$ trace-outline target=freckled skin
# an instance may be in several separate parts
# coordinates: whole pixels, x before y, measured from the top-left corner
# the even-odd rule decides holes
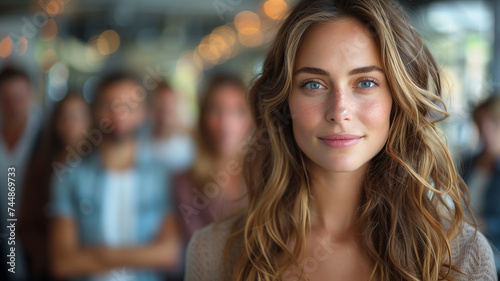
[[[389,87],[383,70],[355,74],[349,73],[354,69],[373,66],[383,69],[379,50],[373,38],[360,22],[349,18],[343,18],[328,23],[315,25],[306,34],[297,53],[294,69],[294,73],[304,67],[320,68],[326,71],[327,75],[300,72],[294,75],[292,91],[289,98],[289,108],[293,118],[293,133],[298,146],[307,156],[309,164],[316,165],[329,172],[353,172],[367,164],[383,148],[388,137],[392,99]],[[361,141],[351,147],[339,149],[328,146],[319,138],[332,134],[349,134],[361,136]],[[305,86],[304,83],[313,83]]]

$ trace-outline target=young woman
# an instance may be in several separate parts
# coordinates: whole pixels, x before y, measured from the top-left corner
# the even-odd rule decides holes
[[[249,205],[245,215],[210,226],[194,235],[188,249],[187,280],[496,280],[491,247],[483,236],[466,222],[466,199],[464,183],[455,171],[451,158],[435,124],[448,114],[442,110],[440,75],[435,61],[397,2],[390,0],[301,0],[284,22],[264,63],[262,73],[251,89],[250,100],[255,116],[257,128],[250,145],[245,168]]]
[[[196,134],[197,140],[197,156],[192,167],[187,171],[177,174],[174,178],[174,192],[182,228],[185,243],[187,244],[193,233],[214,221],[226,218],[247,205],[247,201],[245,197],[244,180],[241,172],[244,153],[240,150],[249,139],[250,135],[254,128],[250,109],[246,97],[247,89],[245,84],[238,76],[218,75],[211,79],[206,88],[200,97],[200,112]]]
[[[91,118],[90,107],[80,95],[71,93],[55,105],[44,131],[40,142],[28,166],[25,181],[24,189],[22,193],[23,203],[20,214],[19,235],[27,252],[33,276],[41,280],[50,279],[49,265],[48,261],[49,255],[48,243],[49,237],[49,218],[46,211],[50,200],[50,192],[51,178],[57,178],[57,164],[67,164],[66,160],[71,151],[77,150],[78,145],[85,140],[84,132],[91,129]]]

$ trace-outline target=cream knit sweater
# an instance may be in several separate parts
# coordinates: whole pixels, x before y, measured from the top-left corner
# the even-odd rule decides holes
[[[232,220],[228,220],[218,223],[213,223],[201,230],[195,233],[188,246],[186,261],[187,262],[185,280],[188,281],[222,281],[224,275],[222,263],[222,258],[227,236],[229,236]],[[463,229],[461,234],[451,243],[453,264],[460,267],[471,279],[461,275],[460,280],[489,281],[497,281],[497,276],[493,256],[492,248],[484,236],[478,231],[467,225]],[[238,253],[232,253],[231,257],[234,262]],[[226,268],[231,269],[231,264]]]

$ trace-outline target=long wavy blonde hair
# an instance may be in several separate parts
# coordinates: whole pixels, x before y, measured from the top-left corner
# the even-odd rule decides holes
[[[248,211],[237,220],[225,248],[225,264],[231,263],[229,280],[279,280],[290,265],[300,267],[297,259],[303,252],[310,214],[311,190],[303,155],[294,140],[288,106],[288,100],[292,86],[292,74],[296,53],[304,35],[313,24],[331,21],[340,17],[350,17],[358,20],[370,31],[379,48],[382,62],[393,99],[390,130],[385,147],[372,159],[364,182],[362,203],[357,212],[362,228],[363,249],[374,265],[371,277],[375,280],[455,280],[461,271],[453,265],[450,242],[460,233],[463,223],[467,221],[468,195],[463,180],[458,176],[447,148],[435,124],[448,116],[441,98],[441,80],[437,64],[408,19],[402,7],[394,0],[305,0],[299,2],[283,23],[264,62],[262,73],[254,82],[249,97],[256,123],[256,130],[248,150],[259,152],[247,154],[245,174],[249,203]],[[237,262],[228,260],[229,254],[236,247],[240,248]],[[286,263],[276,262],[284,256]],[[302,278],[307,278],[302,269]],[[295,245],[292,251],[288,245]]]

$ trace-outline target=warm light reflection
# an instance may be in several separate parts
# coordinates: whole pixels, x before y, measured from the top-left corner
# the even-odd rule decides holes
[[[7,36],[0,41],[0,56],[1,58],[5,58],[9,56],[11,54],[13,47],[11,38]]]
[[[56,53],[53,49],[47,49],[42,53],[40,63],[40,68],[43,72],[47,73],[57,61],[58,59],[58,57]]]
[[[236,15],[234,23],[235,23],[235,26],[239,33],[248,34],[252,34],[257,33],[260,29],[260,19],[258,15],[252,12],[248,11],[242,11]]]
[[[212,41],[212,36],[214,35],[208,35],[203,38],[198,48],[198,51],[203,58],[209,62],[213,64],[217,64],[221,56],[220,52]]]
[[[22,56],[23,55],[25,54],[28,48],[28,41],[27,39],[24,35],[20,37],[18,41],[17,48],[18,52],[17,50],[18,55]]]
[[[203,60],[200,56],[200,55],[196,50],[192,55],[193,65],[199,69],[199,70],[203,70],[204,68]]]
[[[119,48],[120,44],[120,38],[116,31],[112,30],[106,30],[101,34],[97,40],[97,48],[101,54],[106,55],[112,54],[113,53]]]
[[[265,13],[269,18],[274,19],[278,19],[283,17],[286,12],[288,8],[288,7],[287,3],[283,0],[268,0],[263,4],[263,8]]]
[[[231,27],[225,26],[220,26],[213,30],[212,34],[221,36],[225,42],[226,42],[229,47],[233,47],[236,41],[236,36],[235,32]]]
[[[220,61],[224,61],[230,58],[234,45],[234,43],[230,45],[226,39],[226,38],[220,35],[216,34],[212,34],[210,38],[211,38],[211,44],[217,48],[219,50],[220,54]]]
[[[256,47],[262,44],[264,39],[263,36],[263,32],[259,31],[252,34],[249,34],[239,33],[238,36],[240,42],[243,46],[251,48]]]
[[[202,73],[218,64],[221,64],[238,54],[241,46],[252,48],[259,46],[268,41],[270,36],[267,32],[270,20],[262,21],[256,13],[249,11],[242,11],[235,16],[234,21],[223,26],[216,27],[209,35],[204,37],[194,51],[183,55],[182,60],[179,57],[178,67],[186,61],[190,60],[190,65],[198,70]],[[288,8],[287,2],[281,0],[268,0],[263,7],[265,14],[272,19],[278,19],[285,13]]]
[[[45,9],[48,14],[53,16],[61,13],[64,12],[64,2],[59,0],[51,0],[45,7]]]
[[[44,41],[48,41],[54,39],[57,35],[58,31],[58,27],[56,21],[53,19],[48,19],[45,24],[41,27],[39,35],[41,40]]]

